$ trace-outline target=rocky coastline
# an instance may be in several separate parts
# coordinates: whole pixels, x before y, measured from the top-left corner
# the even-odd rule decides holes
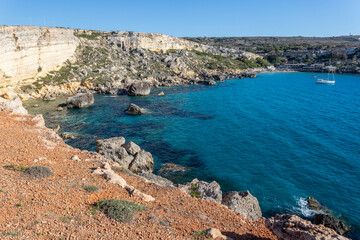
[[[71,162],[71,168],[65,167],[62,171],[75,170],[80,164],[84,168],[90,170],[87,182],[97,175],[101,177],[98,182],[104,179],[108,183],[125,191],[128,196],[146,204],[159,201],[159,194],[174,193],[174,191],[192,201],[199,201],[206,204],[215,203],[211,209],[216,209],[227,214],[233,212],[246,226],[257,226],[252,233],[256,233],[261,228],[259,235],[241,235],[224,231],[227,225],[221,224],[217,226],[211,224],[205,229],[216,228],[225,239],[257,239],[261,236],[266,236],[270,239],[347,239],[337,233],[332,229],[326,227],[322,224],[318,225],[313,224],[296,216],[288,215],[278,215],[265,221],[262,215],[257,199],[249,191],[222,193],[220,186],[217,182],[208,183],[197,179],[182,185],[176,185],[164,178],[153,174],[153,159],[151,155],[133,142],[126,142],[122,136],[98,141],[96,153],[74,149],[64,143],[54,131],[45,127],[45,123],[41,115],[33,117],[27,114],[18,97],[12,100],[1,99],[0,106],[1,131],[2,141],[7,143],[0,148],[3,164],[10,164],[33,165],[46,158],[44,163],[56,172],[59,164],[66,164],[67,161]],[[15,161],[8,154],[18,154],[18,150],[25,148],[25,152],[30,151],[23,144],[27,142],[20,142],[20,149],[9,150],[8,146],[12,145],[14,136],[8,134],[14,134],[17,125],[28,130],[33,139],[39,139],[38,145],[48,150],[44,152],[37,152],[36,159],[33,155],[24,162],[23,157]],[[147,187],[140,187],[133,179],[129,181],[129,176],[160,187],[163,191],[157,192],[149,192]],[[55,163],[51,156],[44,157],[49,151],[62,152]],[[324,208],[319,202],[309,198],[309,206]],[[175,233],[174,239],[184,239],[193,238],[188,235],[181,237]],[[11,175],[11,171],[0,169],[7,178]],[[1,189],[5,188],[6,194],[12,190],[6,185],[2,185]],[[163,199],[160,204],[166,204],[170,199]],[[59,160],[68,155],[69,160]],[[184,204],[183,200],[176,204],[180,206]],[[24,133],[19,133],[18,140]],[[205,222],[208,217],[201,217]],[[26,144],[34,144],[33,140]],[[58,175],[59,181],[63,177]],[[13,126],[11,129],[5,126]],[[94,198],[100,198],[97,194]]]
[[[326,212],[319,214],[313,224],[294,215],[278,215],[267,220],[263,217],[258,201],[249,191],[223,193],[219,184],[214,181],[210,183],[196,179],[181,185],[176,185],[166,178],[153,174],[154,160],[151,154],[133,142],[128,142],[121,136],[97,141],[96,152],[81,151],[65,144],[62,138],[71,138],[71,135],[58,135],[56,130],[47,129],[42,115],[30,116],[21,102],[35,97],[50,102],[61,96],[69,96],[66,102],[58,106],[57,111],[61,111],[65,108],[83,108],[94,104],[94,94],[141,96],[150,95],[151,89],[165,86],[199,84],[213,85],[228,79],[256,78],[258,72],[275,71],[260,55],[227,48],[208,46],[160,34],[124,32],[108,32],[51,28],[2,26],[0,30],[1,40],[9,47],[0,49],[5,62],[10,60],[12,64],[0,64],[0,169],[0,210],[0,228],[5,236],[19,236],[23,239],[45,238],[77,238],[92,239],[96,238],[125,239],[196,239],[200,236],[217,239],[347,239],[339,234],[345,234],[350,230],[343,223]],[[127,223],[115,221],[92,207],[102,199],[123,199],[146,207],[137,214],[137,218]],[[41,56],[42,52],[33,49],[51,49],[52,44],[56,46],[56,54],[46,62],[36,62]],[[169,163],[163,171],[187,171],[186,167]],[[35,177],[29,178],[24,173],[32,167],[52,174],[35,173]],[[141,108],[131,103],[126,112],[130,114],[143,114]],[[23,73],[18,63],[25,60],[31,63]],[[65,51],[67,56],[59,56],[58,51]],[[92,192],[83,189],[97,189]]]

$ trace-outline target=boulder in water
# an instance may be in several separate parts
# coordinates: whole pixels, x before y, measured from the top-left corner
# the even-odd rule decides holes
[[[68,98],[66,104],[68,108],[83,108],[91,105],[94,104],[94,97],[92,93],[78,93],[73,96]]]
[[[144,113],[140,107],[135,104],[131,103],[125,111],[127,113],[133,115],[140,115]]]
[[[313,223],[317,225],[321,224],[336,231],[339,234],[344,235],[348,233],[349,229],[344,222],[335,217],[331,211],[319,201],[312,197],[308,197],[307,200],[309,205],[312,210],[316,211],[314,218]]]
[[[127,94],[130,96],[142,96],[149,95],[151,91],[151,87],[149,83],[143,82],[138,82],[131,84],[128,90],[127,89]]]

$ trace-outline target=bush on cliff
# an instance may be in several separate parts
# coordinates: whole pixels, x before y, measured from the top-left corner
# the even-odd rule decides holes
[[[138,211],[143,211],[144,207],[145,206],[141,205],[131,202],[125,200],[113,199],[105,199],[101,201],[99,201],[94,204],[95,208],[103,212],[109,217],[121,222],[127,222],[131,220]]]
[[[26,167],[22,165],[7,165],[3,167],[8,170],[19,171],[23,172],[27,170],[27,167]]]
[[[28,175],[33,178],[44,178],[49,177],[55,174],[47,167],[41,166],[33,166],[28,168],[24,171],[24,172]]]

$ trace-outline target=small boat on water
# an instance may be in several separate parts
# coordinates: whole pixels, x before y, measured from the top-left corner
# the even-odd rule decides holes
[[[316,83],[319,84],[330,84],[334,85],[335,83],[335,78],[334,73],[336,69],[336,67],[330,66],[326,68],[328,69],[328,75],[327,79],[316,79]],[[330,79],[330,72],[332,75],[332,79]]]

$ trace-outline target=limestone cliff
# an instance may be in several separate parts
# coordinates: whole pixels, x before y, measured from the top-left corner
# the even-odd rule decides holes
[[[52,70],[57,70],[63,62],[72,57],[79,42],[79,40],[75,37],[72,29],[25,26],[0,26],[0,87],[17,85],[21,81],[27,79],[36,77],[38,75],[44,74]]]
[[[222,80],[226,78],[238,77],[246,68],[264,67],[267,63],[260,60],[258,55],[234,49],[210,46],[193,42],[183,39],[156,33],[145,33],[116,31],[110,32],[74,29],[55,28],[28,26],[0,26],[0,96],[4,93],[14,90],[20,94],[24,92],[35,97],[43,97],[46,93],[51,92],[56,95],[72,93],[77,90],[70,87],[69,91],[62,91],[62,87],[54,91],[49,91],[48,86],[68,86],[75,83],[86,82],[90,83],[97,87],[102,84],[107,84],[106,88],[125,89],[131,82],[148,80],[155,86],[183,84],[206,83],[210,80]],[[113,86],[115,81],[117,86]]]

